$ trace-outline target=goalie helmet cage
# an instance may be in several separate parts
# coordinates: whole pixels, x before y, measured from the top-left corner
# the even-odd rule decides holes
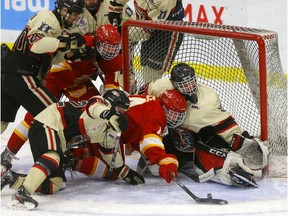
[[[167,68],[163,73],[162,77],[170,77],[171,69],[174,65],[180,62],[185,62],[195,69],[198,82],[212,87],[219,95],[224,109],[230,112],[243,130],[247,130],[250,134],[268,143],[269,153],[269,169],[273,176],[287,176],[287,165],[282,159],[281,168],[276,163],[277,170],[271,170],[270,162],[275,156],[278,161],[280,156],[287,160],[287,80],[283,72],[280,60],[278,46],[278,36],[275,32],[261,29],[249,28],[244,27],[180,21],[149,21],[127,20],[122,27],[122,41],[124,90],[131,92],[136,80],[137,88],[144,84],[143,77],[146,82],[155,80],[154,73],[150,72],[151,68],[142,65],[142,60],[156,53],[162,53],[161,44],[167,41],[173,41],[171,34],[160,33],[157,40],[155,40],[152,47],[143,51],[143,44],[147,39],[147,32],[172,32],[174,36],[183,37],[181,44]],[[174,55],[168,52],[174,49],[172,45],[163,59]]]

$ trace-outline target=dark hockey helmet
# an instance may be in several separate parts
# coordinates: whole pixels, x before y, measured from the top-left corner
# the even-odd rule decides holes
[[[179,63],[172,68],[171,77],[171,79],[173,82],[178,91],[180,91],[184,96],[185,94],[186,99],[191,101],[191,102],[195,104],[198,100],[197,95],[197,82],[195,73],[194,69],[187,64],[183,63]]]
[[[102,0],[84,0],[85,4],[85,8],[90,12],[93,13],[97,11],[98,10],[101,3],[102,2],[104,1]]]
[[[182,124],[186,115],[186,101],[183,95],[176,90],[172,89],[171,90],[167,90],[161,95],[160,100],[160,101],[163,106],[164,111],[166,116],[166,122],[168,127],[170,128],[174,128]]]
[[[125,110],[129,108],[130,104],[130,101],[126,92],[123,91],[118,89],[109,89],[103,94],[103,98],[104,98],[109,101],[110,105],[114,107],[119,107],[125,109]]]
[[[63,7],[66,7],[68,9],[68,13],[70,13],[75,12],[79,14],[83,13],[83,10],[85,6],[84,1],[85,0],[58,0],[55,2],[55,6],[57,10],[59,10],[63,9]],[[61,11],[57,11],[59,12]]]
[[[65,28],[69,28],[73,26],[76,26],[79,20],[81,19],[83,12],[84,6],[85,8],[84,0],[57,0],[55,3],[55,7],[58,14],[61,19],[61,24],[63,23]],[[74,12],[78,14],[77,18],[70,15]],[[66,13],[62,12],[64,11],[63,8],[67,8],[67,12]]]

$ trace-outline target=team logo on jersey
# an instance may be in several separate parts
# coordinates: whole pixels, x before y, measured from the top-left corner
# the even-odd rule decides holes
[[[84,32],[84,34],[88,32],[89,32],[89,25],[87,19],[84,17],[78,21],[78,26],[81,30],[83,34]]]
[[[46,33],[51,29],[53,28],[46,23],[47,22],[42,22],[41,26],[38,28],[39,31],[46,32]]]

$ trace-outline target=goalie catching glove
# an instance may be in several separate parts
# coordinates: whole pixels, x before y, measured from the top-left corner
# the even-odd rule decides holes
[[[225,159],[223,167],[220,172],[216,172],[216,176],[212,179],[214,180],[229,185],[240,186],[245,187],[249,186],[258,187],[258,186],[253,178],[253,171],[248,167],[244,164],[243,159],[240,155],[233,152],[230,152]]]
[[[160,176],[168,183],[170,183],[172,180],[171,176],[177,177],[178,173],[178,161],[175,156],[171,154],[167,154],[165,158],[161,159],[158,164],[159,164],[159,176]]]
[[[123,180],[129,184],[136,185],[140,184],[144,184],[145,182],[144,178],[139,174],[135,171],[131,169],[126,165],[123,165],[123,166],[119,168],[119,172],[118,177],[123,179]]]

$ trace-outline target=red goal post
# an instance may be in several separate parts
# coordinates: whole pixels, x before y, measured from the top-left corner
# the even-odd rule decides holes
[[[170,71],[173,65],[180,62],[184,62],[189,64],[194,67],[199,82],[208,85],[216,90],[222,101],[224,108],[230,112],[242,128],[262,140],[268,142],[270,152],[276,155],[287,155],[287,80],[283,72],[279,56],[278,43],[278,36],[276,32],[267,30],[234,26],[178,21],[147,21],[127,20],[122,27],[122,45],[124,90],[130,92],[132,86],[136,80],[138,88],[144,84],[143,75],[151,81],[155,79],[154,77],[144,70],[140,59],[153,54],[154,50],[144,52],[141,51],[143,42],[147,40],[147,31],[162,31],[173,32],[183,35],[183,40],[179,49],[167,70],[163,71],[163,77],[170,77]],[[163,41],[172,39],[163,37],[159,41],[159,47]]]

